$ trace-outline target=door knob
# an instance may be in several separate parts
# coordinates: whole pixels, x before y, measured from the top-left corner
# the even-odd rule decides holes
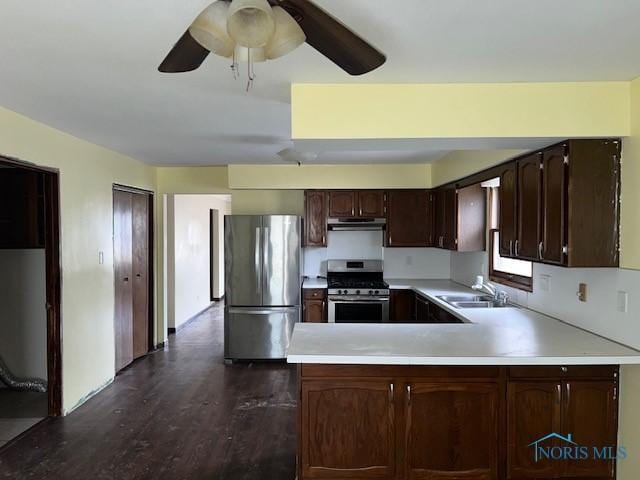
[[[129,277],[124,277],[123,281],[126,282],[130,281],[129,280]]]

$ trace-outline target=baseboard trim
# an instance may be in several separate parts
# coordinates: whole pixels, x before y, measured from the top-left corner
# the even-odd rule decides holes
[[[114,382],[115,378],[116,377],[112,377],[96,389],[90,392],[79,400],[76,404],[69,409],[63,409],[62,416],[66,416],[70,414],[82,405],[92,398],[98,394],[103,390]]]
[[[224,295],[220,296],[222,297],[216,297],[212,298],[212,301],[215,302],[219,302],[223,300],[224,299]]]
[[[201,310],[187,320],[179,326],[177,328],[173,327],[168,327],[168,331],[169,335],[178,333],[181,330],[189,324],[203,313],[210,309],[214,304],[213,302],[206,307]]]

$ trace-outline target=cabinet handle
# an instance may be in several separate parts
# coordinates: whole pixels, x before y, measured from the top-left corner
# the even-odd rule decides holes
[[[411,401],[411,385],[408,384],[406,387],[407,393],[407,402],[410,403]]]
[[[568,369],[566,366],[562,366],[561,369],[561,370],[563,373],[567,373]]]
[[[394,400],[394,383],[390,383],[389,386],[389,399],[392,404]]]
[[[509,243],[509,255],[512,256],[513,256],[513,240],[510,240]]]
[[[538,248],[539,258],[540,259],[542,260],[543,258],[543,244],[542,240],[539,244]]]
[[[515,256],[518,257],[519,255],[519,241],[517,238],[515,241]]]

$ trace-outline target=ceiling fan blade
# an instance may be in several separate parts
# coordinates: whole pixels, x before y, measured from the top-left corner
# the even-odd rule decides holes
[[[306,42],[343,69],[351,75],[361,75],[369,72],[381,66],[386,60],[386,56],[327,12],[308,0],[281,0],[278,4],[297,20],[307,37]]]
[[[158,68],[159,72],[172,73],[185,72],[194,70],[199,67],[210,52],[199,44],[190,34],[188,29],[178,41],[167,55]]]

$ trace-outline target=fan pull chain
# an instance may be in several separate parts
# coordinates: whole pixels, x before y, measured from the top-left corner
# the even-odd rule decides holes
[[[232,59],[232,63],[230,67],[232,71],[233,78],[236,80],[239,78],[239,66],[236,55],[235,48],[233,54]]]
[[[253,60],[251,56],[251,50],[252,49],[248,48],[248,65],[247,70],[248,76],[248,80],[246,88],[246,92],[249,92],[253,85],[253,82],[255,78],[255,73],[254,69]]]

